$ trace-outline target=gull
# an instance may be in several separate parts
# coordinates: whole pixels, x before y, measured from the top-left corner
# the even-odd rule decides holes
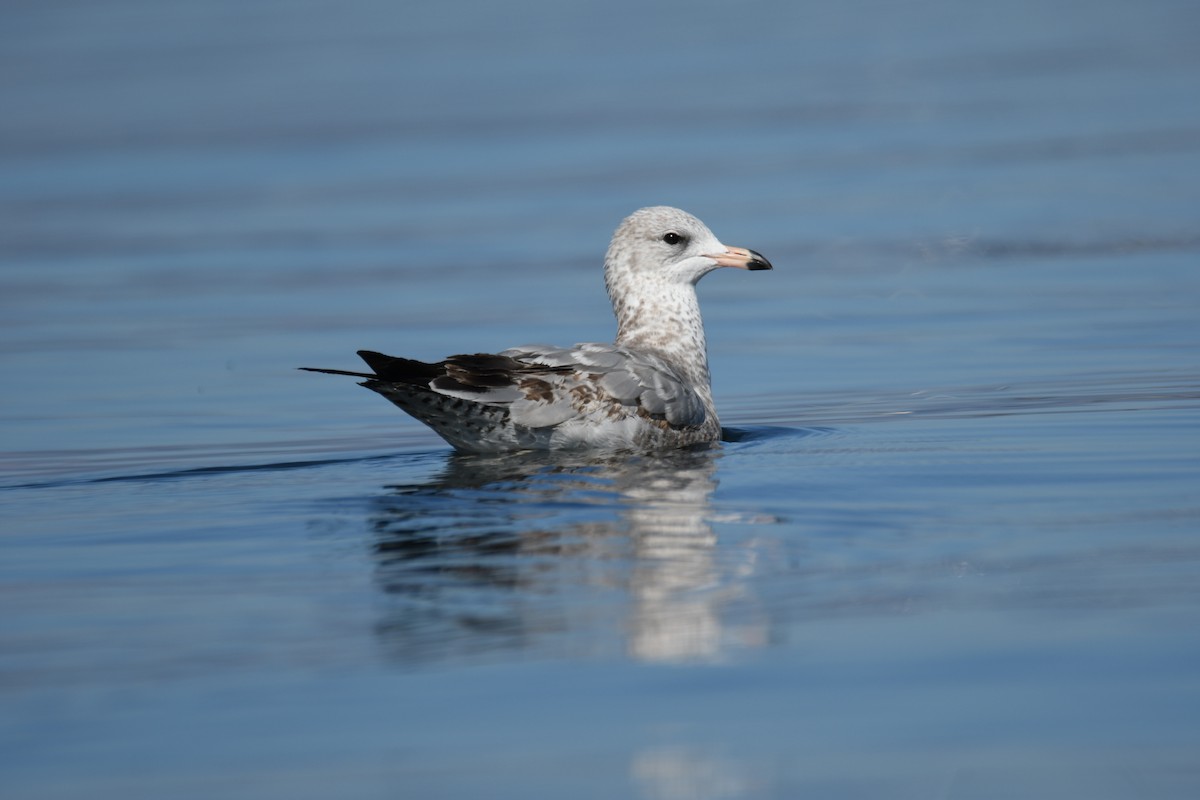
[[[701,220],[677,208],[659,206],[640,209],[623,220],[614,233],[604,261],[605,282],[618,325],[615,343],[582,343],[569,347],[526,345],[492,353],[454,355],[434,364],[370,351],[357,351],[372,372],[309,368],[304,370],[363,378],[361,385],[376,392],[429,427],[459,451],[478,453],[552,449],[651,450],[686,447],[719,441],[722,432],[711,390],[705,335],[695,287],[700,278],[720,267],[772,270],[771,262],[753,250],[723,245]]]

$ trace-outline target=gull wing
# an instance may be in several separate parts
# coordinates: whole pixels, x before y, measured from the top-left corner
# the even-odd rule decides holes
[[[704,402],[694,389],[686,383],[666,360],[650,352],[597,343],[583,343],[567,348],[531,345],[506,350],[501,355],[529,365],[540,365],[560,372],[549,382],[553,390],[551,405],[573,397],[575,407],[581,412],[587,403],[608,404],[613,410],[664,421],[674,428],[697,426],[704,422],[707,415]],[[514,403],[512,411],[514,421],[526,425],[520,418],[527,411],[536,411]]]

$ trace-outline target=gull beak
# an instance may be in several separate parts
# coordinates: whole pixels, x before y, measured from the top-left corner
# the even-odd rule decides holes
[[[752,271],[759,270],[769,270],[773,268],[771,263],[762,255],[752,250],[738,247],[727,247],[723,253],[706,255],[720,267],[733,267]]]

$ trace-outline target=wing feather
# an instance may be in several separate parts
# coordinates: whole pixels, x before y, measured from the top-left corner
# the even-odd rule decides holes
[[[669,363],[657,355],[606,344],[586,343],[569,348],[526,346],[507,350],[502,354],[523,362],[571,369],[571,375],[558,381],[568,396],[572,388],[589,382],[615,402],[636,411],[639,407],[652,417],[664,419],[674,427],[698,426],[705,421],[707,414],[703,400],[679,375]]]

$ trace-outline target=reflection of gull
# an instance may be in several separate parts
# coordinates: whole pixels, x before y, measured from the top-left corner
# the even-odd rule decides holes
[[[708,522],[718,451],[680,451],[634,456],[566,459],[533,453],[502,457],[452,456],[442,477],[430,484],[395,488],[395,493],[380,499],[376,519],[377,583],[389,600],[379,633],[389,652],[398,659],[424,661],[503,650],[611,653],[616,647],[641,660],[712,659],[735,640],[746,641],[746,631],[730,631],[721,618],[723,604],[732,593],[730,582],[745,576],[725,574],[714,561],[715,535]]]
[[[707,500],[717,485],[710,473],[697,469],[645,475],[622,491],[634,501],[627,514],[638,555],[632,589],[637,603],[629,645],[632,654],[639,659],[659,661],[715,655],[719,646],[721,629],[711,593],[702,590],[712,588],[717,579],[713,558],[716,537],[708,523]]]
[[[424,423],[461,451],[484,453],[530,449],[591,448],[608,449],[678,447],[718,441],[721,432],[711,392],[705,340],[695,286],[704,275],[722,266],[756,270],[772,269],[769,262],[754,251],[723,245],[701,221],[677,208],[656,207],[637,210],[617,227],[605,259],[605,281],[619,326],[615,344],[586,343],[568,347],[532,345],[509,349],[497,354],[456,355],[436,364],[360,351],[372,372],[317,369],[310,370],[366,378],[362,385],[377,392]]]

